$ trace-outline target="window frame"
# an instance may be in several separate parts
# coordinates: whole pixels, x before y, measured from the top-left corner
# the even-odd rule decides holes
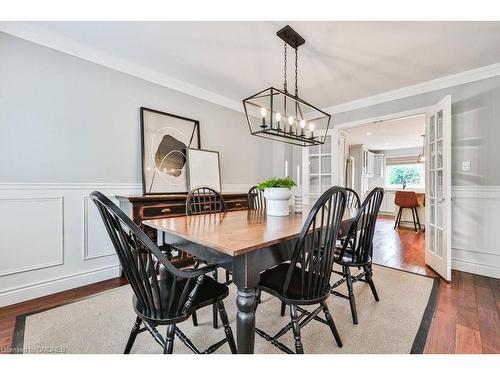
[[[414,166],[419,166],[421,169],[421,184],[413,184],[407,183],[406,189],[410,188],[417,189],[425,189],[425,164],[416,162],[414,163],[388,164],[385,165],[384,186],[389,189],[396,188],[402,188],[402,184],[389,184],[390,178],[390,173],[389,168],[397,167]]]

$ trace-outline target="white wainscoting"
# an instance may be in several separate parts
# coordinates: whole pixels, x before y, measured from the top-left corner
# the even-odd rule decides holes
[[[0,275],[0,307],[118,276],[119,264],[95,208],[89,199],[89,194],[94,190],[98,190],[109,196],[142,194],[141,184],[78,184],[4,184],[0,185]],[[500,244],[497,240],[497,233],[500,223],[500,187],[454,187],[452,210],[453,227],[452,240],[452,268],[459,270],[500,278]],[[227,193],[248,191],[250,184],[224,184],[222,190]]]
[[[119,263],[97,211],[89,196],[92,191],[98,190],[111,198],[117,195],[132,195],[141,194],[142,188],[140,184],[121,184],[85,183],[47,184],[37,183],[15,184],[1,183],[0,188],[0,295],[0,307],[38,297],[119,276]]]
[[[114,195],[136,195],[142,193],[142,184],[110,183],[0,183],[0,306],[4,306],[119,276],[120,269],[118,261],[95,205],[91,201],[88,194],[97,189],[115,202]],[[226,193],[234,193],[247,192],[252,184],[224,184],[221,189]]]
[[[500,278],[500,244],[497,231],[500,227],[500,186],[473,187],[453,187],[452,216],[452,269],[493,277]]]

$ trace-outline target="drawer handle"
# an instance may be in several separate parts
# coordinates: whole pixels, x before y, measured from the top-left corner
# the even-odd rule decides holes
[[[235,205],[236,207],[240,207],[243,205],[240,203],[236,203]]]
[[[171,209],[169,208],[165,208],[161,210],[161,213],[170,213],[171,211]]]

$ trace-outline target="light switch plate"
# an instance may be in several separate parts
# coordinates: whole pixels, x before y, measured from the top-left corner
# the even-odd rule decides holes
[[[470,161],[463,161],[462,164],[462,171],[470,171],[471,169],[471,165]]]

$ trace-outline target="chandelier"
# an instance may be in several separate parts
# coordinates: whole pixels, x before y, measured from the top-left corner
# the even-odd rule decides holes
[[[257,136],[304,147],[324,144],[332,116],[310,104],[298,96],[298,47],[305,43],[304,39],[288,25],[277,32],[277,36],[284,41],[284,84],[283,91],[272,86],[243,100],[244,110],[251,134]],[[287,80],[287,45],[295,49],[295,94],[288,93]]]

